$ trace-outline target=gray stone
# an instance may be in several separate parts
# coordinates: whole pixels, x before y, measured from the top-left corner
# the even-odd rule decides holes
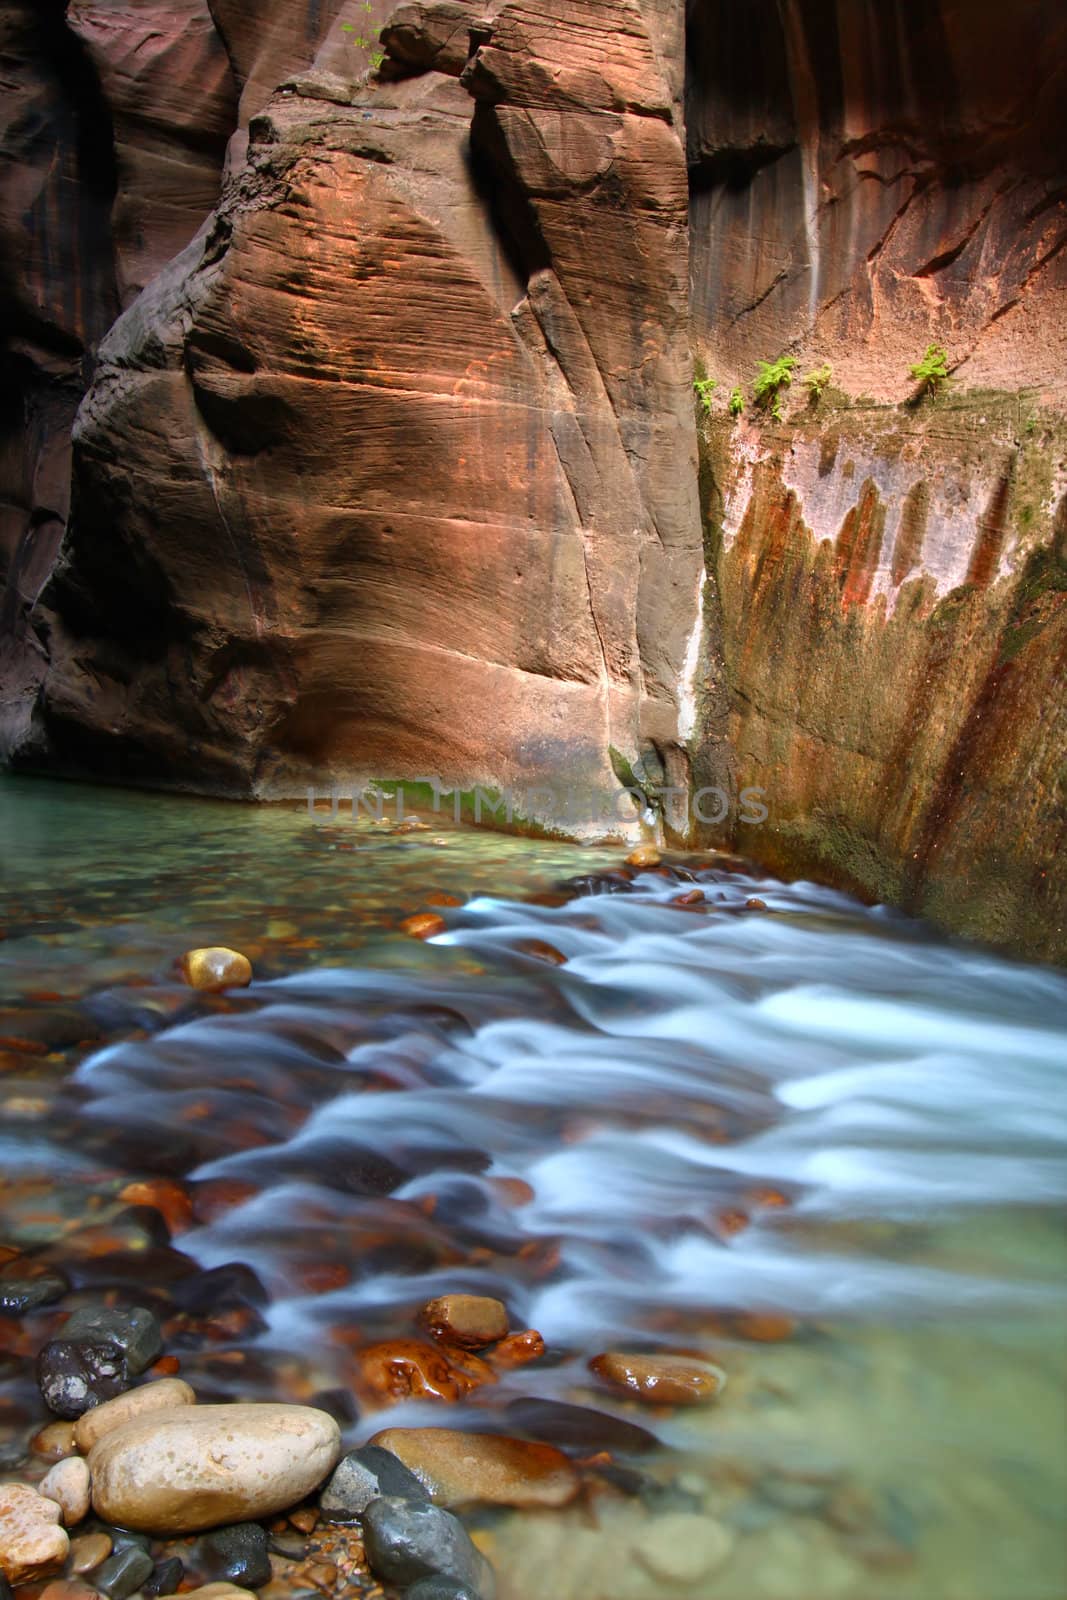
[[[131,1546],[112,1555],[93,1574],[93,1586],[107,1595],[113,1600],[124,1600],[138,1589],[152,1574],[154,1565],[150,1555],[140,1548]]]
[[[157,1359],[163,1349],[159,1323],[151,1312],[141,1306],[116,1309],[85,1307],[74,1312],[62,1330],[62,1339],[75,1344],[112,1344],[123,1350],[129,1374],[140,1375]]]
[[[170,1557],[158,1563],[151,1574],[143,1583],[142,1588],[144,1594],[154,1600],[158,1597],[168,1596],[177,1593],[184,1576],[184,1565],[179,1557]]]
[[[67,1293],[70,1286],[66,1278],[57,1272],[50,1271],[39,1276],[26,1278],[12,1277],[0,1279],[0,1314],[20,1316],[42,1305],[53,1303]]]
[[[413,1503],[428,1503],[429,1495],[417,1477],[391,1452],[379,1446],[367,1445],[350,1452],[341,1461],[320,1494],[320,1511],[325,1520],[333,1522],[348,1522],[360,1515],[373,1500],[386,1495]]]
[[[198,1549],[199,1564],[207,1581],[228,1581],[242,1588],[257,1588],[269,1582],[272,1575],[266,1530],[257,1522],[244,1522],[215,1529],[201,1538]]]
[[[477,1591],[467,1585],[459,1583],[452,1579],[434,1576],[421,1580],[405,1592],[404,1600],[480,1600]]]
[[[394,1497],[381,1497],[370,1502],[362,1518],[365,1548],[372,1571],[377,1577],[406,1586],[431,1577],[447,1578],[472,1590],[478,1600],[492,1600],[494,1587],[491,1568],[474,1546],[461,1522],[452,1513],[431,1504],[416,1504]]]
[[[84,1343],[74,1344],[64,1339],[51,1341],[42,1348],[37,1359],[37,1380],[44,1402],[54,1414],[65,1419],[75,1419],[104,1402],[119,1396],[129,1385],[124,1354],[118,1346],[110,1343],[90,1344]]]

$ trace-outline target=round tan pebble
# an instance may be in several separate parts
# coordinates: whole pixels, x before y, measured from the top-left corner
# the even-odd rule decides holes
[[[83,1414],[75,1425],[75,1439],[79,1449],[87,1453],[110,1432],[148,1413],[162,1412],[195,1405],[196,1397],[191,1387],[181,1379],[165,1378],[131,1390]]]
[[[726,1372],[712,1363],[684,1357],[607,1352],[592,1359],[589,1364],[592,1371],[609,1387],[650,1404],[675,1405],[690,1405],[706,1403],[718,1396],[726,1382]]]
[[[758,897],[749,897],[744,904],[744,909],[751,911],[766,911],[768,908],[766,902]]]
[[[426,940],[446,931],[447,926],[443,918],[434,913],[420,913],[403,920],[400,924],[401,930],[410,937]]]
[[[57,1579],[47,1584],[37,1600],[98,1600],[97,1591],[86,1584],[75,1580]]]
[[[644,868],[655,867],[661,864],[661,854],[653,845],[643,845],[634,849],[626,859],[628,865],[638,868]]]
[[[79,1575],[92,1571],[111,1555],[112,1541],[110,1536],[102,1532],[84,1535],[72,1541],[70,1551],[70,1565],[72,1573]]]
[[[219,992],[227,988],[249,986],[253,976],[251,962],[242,954],[224,947],[203,947],[186,952],[181,961],[181,969],[186,982],[193,988],[207,992]]]
[[[441,1296],[423,1307],[422,1320],[432,1336],[446,1343],[453,1343],[469,1349],[479,1349],[503,1339],[508,1333],[508,1314],[502,1302],[494,1298],[463,1294]]]
[[[263,1519],[305,1500],[335,1466],[341,1451],[339,1426],[330,1415],[312,1407],[272,1403],[241,1403],[226,1405],[186,1406],[137,1418],[105,1435],[90,1452],[94,1509],[103,1521],[134,1530],[161,1534],[194,1532],[224,1523]]]
[[[69,1550],[69,1539],[64,1529],[59,1526],[60,1508],[56,1502],[41,1495],[35,1489],[23,1484],[0,1484],[0,1571],[12,1585],[33,1581],[51,1575],[63,1566]]]
[[[182,1593],[182,1600],[257,1600],[256,1594],[252,1591],[236,1586],[225,1581],[218,1581]]]
[[[736,1536],[727,1526],[709,1517],[693,1513],[677,1512],[658,1517],[640,1532],[633,1547],[637,1559],[653,1576],[669,1582],[691,1586],[722,1565],[732,1552]]]
[[[77,1453],[77,1447],[74,1436],[74,1423],[69,1421],[60,1421],[49,1424],[40,1430],[31,1441],[30,1447],[33,1453],[48,1460],[58,1461]]]
[[[87,1463],[82,1456],[71,1456],[55,1464],[44,1477],[38,1487],[39,1493],[56,1502],[61,1508],[63,1522],[68,1527],[74,1526],[86,1517],[90,1504],[90,1471]]]

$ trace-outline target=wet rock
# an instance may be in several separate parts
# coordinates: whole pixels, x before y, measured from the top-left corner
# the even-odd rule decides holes
[[[72,1541],[70,1548],[70,1569],[74,1574],[80,1575],[91,1572],[103,1562],[112,1553],[112,1541],[110,1536],[102,1531],[84,1535]]]
[[[504,1339],[490,1352],[488,1358],[494,1367],[507,1370],[524,1365],[543,1356],[545,1352],[545,1341],[537,1330],[529,1329],[510,1335]]]
[[[362,1381],[373,1395],[389,1399],[423,1398],[455,1401],[467,1394],[476,1384],[471,1377],[448,1360],[439,1349],[423,1341],[398,1339],[368,1347],[359,1354]]]
[[[35,1435],[30,1443],[30,1448],[33,1453],[48,1460],[61,1460],[76,1453],[77,1449],[74,1437],[74,1426],[72,1421],[49,1423]]]
[[[0,1485],[0,1573],[14,1585],[48,1576],[61,1568],[69,1552],[69,1538],[59,1525],[60,1509],[57,1503],[38,1494],[34,1489],[22,1484]]]
[[[185,1592],[182,1600],[257,1600],[255,1593],[226,1582],[215,1582]]]
[[[410,937],[426,940],[446,931],[447,925],[442,917],[435,913],[419,913],[403,920],[400,925],[401,930]]]
[[[153,1563],[150,1555],[141,1549],[133,1546],[115,1552],[94,1574],[94,1586],[114,1600],[124,1600],[140,1588],[153,1572]]]
[[[320,1494],[320,1509],[323,1517],[330,1522],[350,1522],[363,1512],[373,1499],[385,1496],[421,1503],[428,1499],[427,1491],[417,1477],[391,1452],[373,1445],[367,1445],[351,1452],[342,1459]]]
[[[676,1512],[659,1517],[643,1528],[634,1545],[635,1558],[654,1576],[668,1582],[691,1586],[724,1564],[731,1553],[735,1542],[735,1535],[730,1529],[712,1518],[687,1512]]]
[[[507,1408],[508,1424],[536,1439],[587,1455],[604,1450],[629,1454],[643,1453],[656,1448],[659,1442],[653,1433],[633,1423],[587,1407],[561,1402],[530,1398],[513,1401]]]
[[[578,1474],[566,1455],[549,1445],[500,1436],[433,1428],[413,1429],[391,1428],[378,1433],[370,1442],[394,1453],[424,1485],[436,1503],[448,1506],[479,1502],[520,1507],[566,1505],[577,1496],[580,1485]]]
[[[766,911],[768,908],[766,902],[758,897],[749,897],[744,903],[744,909],[750,911]]]
[[[15,1316],[21,1316],[41,1306],[53,1303],[60,1299],[68,1292],[70,1285],[66,1277],[57,1271],[50,1270],[30,1275],[25,1273],[25,1264],[20,1261],[12,1264],[11,1275],[0,1274],[0,1314]],[[23,1271],[14,1270],[21,1266]]]
[[[464,1294],[452,1294],[435,1299],[424,1307],[421,1318],[430,1333],[437,1339],[471,1349],[478,1349],[502,1339],[508,1334],[508,1313],[502,1302],[494,1298]]]
[[[184,1565],[179,1557],[170,1557],[158,1563],[149,1577],[145,1579],[142,1585],[142,1592],[152,1600],[156,1597],[168,1596],[177,1593],[184,1578]]]
[[[635,848],[626,859],[628,865],[639,869],[660,866],[662,858],[659,851],[653,846],[646,845]]]
[[[195,1405],[196,1397],[191,1387],[181,1379],[165,1378],[129,1391],[83,1415],[75,1425],[75,1441],[80,1450],[88,1454],[98,1442],[111,1432],[151,1413],[172,1411],[178,1408]]]
[[[421,1580],[405,1591],[405,1600],[479,1600],[478,1592],[469,1585],[444,1577],[435,1576]]]
[[[231,987],[245,987],[251,983],[253,974],[251,964],[246,956],[225,947],[206,947],[187,951],[181,960],[181,971],[186,982],[193,988],[207,992],[218,992]]]
[[[62,1329],[63,1340],[76,1344],[108,1344],[116,1346],[124,1352],[128,1372],[135,1376],[144,1372],[161,1353],[162,1341],[158,1322],[153,1314],[142,1306],[117,1309],[86,1307],[74,1312]]]
[[[186,1230],[192,1225],[193,1219],[192,1201],[184,1187],[170,1179],[156,1178],[148,1180],[130,1182],[120,1192],[120,1197],[134,1207],[155,1209],[162,1217],[171,1236]]]
[[[488,1600],[493,1590],[491,1572],[485,1559],[477,1550],[459,1519],[437,1506],[426,1504],[418,1505],[402,1499],[382,1497],[370,1503],[363,1517],[364,1540],[369,1563],[375,1576],[399,1584],[411,1584],[428,1577],[447,1577],[473,1590],[480,1600]]]
[[[273,1403],[191,1406],[138,1418],[102,1438],[90,1452],[94,1508],[102,1518],[132,1528],[164,1533],[197,1531],[235,1520],[267,1516],[300,1502],[324,1480],[340,1456],[340,1432],[333,1418],[313,1408]]]
[[[90,1502],[90,1473],[86,1461],[80,1456],[72,1456],[55,1464],[42,1480],[38,1491],[47,1498],[54,1500],[61,1508],[63,1522],[67,1527],[76,1526],[88,1513]]]
[[[244,1522],[217,1529],[199,1542],[200,1565],[210,1581],[225,1581],[250,1589],[259,1588],[270,1581],[272,1573],[266,1530],[257,1522]]]
[[[684,1357],[607,1352],[591,1359],[589,1368],[609,1387],[650,1404],[665,1405],[687,1405],[702,1404],[712,1400],[720,1393],[726,1382],[726,1372],[712,1363]]]
[[[98,1600],[97,1591],[87,1584],[75,1579],[66,1580],[61,1578],[52,1580],[41,1590],[38,1600]]]
[[[57,1415],[66,1419],[79,1418],[87,1411],[121,1394],[127,1388],[128,1376],[123,1351],[115,1344],[73,1344],[65,1340],[54,1340],[44,1346],[37,1358],[37,1380],[45,1404]]]

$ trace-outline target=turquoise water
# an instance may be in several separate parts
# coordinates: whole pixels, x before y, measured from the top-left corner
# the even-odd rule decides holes
[[[186,1376],[204,1397],[356,1395],[348,1435],[361,1440],[386,1425],[452,1425],[554,1438],[588,1463],[585,1498],[569,1510],[477,1513],[471,1521],[498,1570],[503,1600],[556,1596],[757,1600],[1059,1600],[1064,1593],[1067,1114],[1067,978],[944,941],[905,920],[810,885],[777,885],[716,856],[669,857],[672,872],[574,885],[619,869],[623,850],[534,842],[431,823],[414,834],[318,815],[8,779],[0,787],[4,906],[0,952],[0,1071],[3,1237],[61,1264],[81,1291],[155,1294]],[[547,1356],[449,1404],[421,1397],[389,1406],[367,1391],[358,1353],[378,1340],[413,1337],[418,1305],[449,1288],[496,1293],[548,1342]],[[730,1379],[715,1406],[686,1413],[639,1407],[598,1389],[585,1364],[609,1347],[710,1355]],[[190,995],[172,970],[183,949],[206,942],[246,949],[257,973],[250,991],[216,1000]],[[12,1340],[0,1372],[0,1446],[14,1453],[38,1419],[26,1357]],[[121,1193],[130,1180],[169,1182],[193,1209],[172,1241]],[[199,1275],[239,1265],[257,1277],[208,1315],[191,1312]],[[436,899],[447,930],[427,944],[404,937],[399,922]],[[695,912],[669,903],[696,883],[706,900]]]

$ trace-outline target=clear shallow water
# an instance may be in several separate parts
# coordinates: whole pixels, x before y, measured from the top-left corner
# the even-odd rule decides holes
[[[449,830],[406,835],[303,815],[18,782],[0,787],[7,937],[0,949],[5,1234],[53,1250],[85,1287],[150,1283],[164,1308],[190,1302],[188,1268],[253,1267],[265,1293],[216,1328],[174,1323],[185,1375],[206,1395],[295,1396],[361,1387],[358,1350],[381,1338],[412,1335],[416,1307],[448,1288],[497,1293],[548,1341],[549,1355],[448,1407],[426,1400],[363,1413],[349,1431],[357,1439],[393,1423],[578,1432],[568,1446],[586,1458],[605,1448],[625,1470],[571,1511],[483,1516],[481,1533],[508,1596],[557,1595],[807,1600],[868,1595],[936,1600],[1058,1600],[1064,1591],[1067,1111],[1067,977],[945,943],[900,919],[814,887],[758,881],[711,857],[673,858],[709,897],[700,913],[668,904],[691,884],[644,873],[623,892],[531,905],[520,898],[618,865],[622,854]],[[684,1415],[634,1408],[597,1388],[584,1364],[610,1346],[710,1354],[731,1379],[716,1406]],[[172,981],[172,958],[201,941],[249,948],[264,979],[233,1002],[201,1001]],[[116,1197],[128,1178],[178,1178],[198,1204],[192,1224],[168,1246]],[[396,925],[434,893],[464,901],[443,911],[449,931],[427,946],[400,937]],[[15,1356],[5,1389],[12,1438],[33,1398]],[[717,1530],[708,1571],[654,1553],[700,1546],[699,1526]],[[648,1430],[661,1448],[640,1451],[620,1421]],[[568,958],[563,967],[538,959],[539,940]],[[588,1408],[562,1420],[545,1401]]]

